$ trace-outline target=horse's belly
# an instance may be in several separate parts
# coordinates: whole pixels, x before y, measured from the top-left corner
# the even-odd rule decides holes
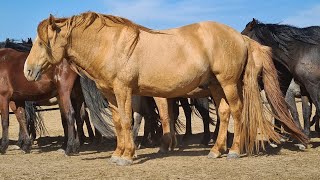
[[[201,78],[199,78],[187,80],[180,81],[173,76],[172,75],[172,79],[160,80],[155,79],[154,81],[150,81],[145,83],[140,83],[139,86],[138,91],[136,94],[147,96],[151,96],[168,98],[184,96],[198,87],[201,81]]]

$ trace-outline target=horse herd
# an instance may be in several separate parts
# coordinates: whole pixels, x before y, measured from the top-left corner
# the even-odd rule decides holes
[[[298,28],[286,25],[272,24],[264,24],[254,19],[248,23],[241,33],[225,25],[214,22],[200,22],[178,28],[157,31],[144,27],[124,18],[91,12],[87,12],[68,18],[56,18],[52,16],[40,22],[37,29],[37,36],[30,48],[17,50],[6,48],[0,50],[0,76],[1,83],[0,92],[2,131],[1,153],[5,153],[8,146],[9,104],[20,124],[19,143],[23,151],[30,152],[32,137],[28,134],[35,131],[35,125],[26,121],[25,114],[29,114],[26,102],[34,101],[40,104],[45,103],[52,97],[57,97],[65,134],[64,148],[67,155],[79,152],[79,147],[83,140],[83,127],[84,121],[90,128],[90,123],[86,109],[88,109],[98,137],[110,135],[114,131],[110,126],[114,126],[117,142],[116,148],[109,162],[119,165],[132,165],[136,146],[134,142],[143,115],[146,123],[145,134],[161,132],[160,151],[165,153],[176,146],[175,127],[175,120],[177,116],[177,107],[175,102],[178,98],[183,106],[187,119],[190,119],[190,109],[186,98],[192,98],[203,119],[205,135],[201,143],[208,144],[210,137],[209,125],[210,121],[208,96],[215,106],[219,122],[214,134],[218,136],[208,156],[211,159],[221,157],[222,153],[228,152],[228,158],[239,158],[241,153],[251,154],[265,147],[266,141],[279,143],[283,136],[280,131],[280,126],[295,139],[306,145],[309,141],[310,131],[311,102],[317,109],[312,122],[316,122],[316,129],[319,130],[320,105],[320,70],[320,27]],[[288,86],[293,80],[297,83],[298,91],[303,103],[304,132],[298,118],[294,97],[298,93]],[[266,117],[260,94],[261,88],[265,91],[271,114],[276,119],[274,124]],[[234,136],[231,148],[227,149],[226,141],[230,114],[234,121]],[[186,122],[187,135],[191,133],[191,121]],[[94,132],[88,127],[89,136],[94,137]],[[105,115],[112,120],[112,125],[101,114]],[[287,92],[287,103],[283,99]],[[162,126],[156,120],[158,115]],[[134,125],[132,129],[132,119],[134,119]],[[106,111],[106,106],[111,112]]]

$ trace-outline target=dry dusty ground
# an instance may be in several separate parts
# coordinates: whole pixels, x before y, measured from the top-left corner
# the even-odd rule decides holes
[[[114,148],[114,143],[106,140],[102,145],[94,146],[86,144],[81,149],[81,153],[77,156],[67,157],[62,153],[57,151],[62,142],[62,137],[63,133],[61,128],[60,115],[58,111],[52,111],[43,113],[46,126],[49,132],[48,137],[39,138],[37,142],[34,146],[30,154],[24,154],[19,150],[14,150],[12,145],[16,143],[18,131],[17,123],[14,116],[10,115],[11,122],[10,127],[10,145],[7,154],[0,156],[0,179],[210,179],[315,179],[319,179],[320,141],[318,138],[313,138],[312,143],[313,147],[303,152],[298,150],[293,144],[287,144],[281,149],[273,149],[269,147],[266,153],[258,156],[250,157],[244,157],[234,160],[227,160],[225,156],[218,159],[208,159],[206,156],[212,146],[206,147],[199,145],[202,134],[201,135],[202,124],[200,119],[194,118],[193,124],[194,128],[194,132],[198,132],[185,145],[167,154],[157,154],[158,148],[141,149],[137,151],[138,156],[134,161],[134,165],[127,167],[120,167],[107,162]]]

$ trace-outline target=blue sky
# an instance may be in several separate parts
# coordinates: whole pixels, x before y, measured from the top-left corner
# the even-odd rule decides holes
[[[125,17],[139,24],[155,29],[166,29],[200,21],[209,20],[220,22],[228,25],[241,32],[244,27],[253,17],[267,23],[283,23],[298,26],[320,25],[320,0],[306,0],[302,1],[288,0],[226,0],[135,0],[42,0],[7,0],[1,2],[0,11],[0,41],[4,41],[6,37],[18,39],[30,37],[34,38],[36,34],[36,28],[39,22],[48,17],[50,13],[58,17],[66,17],[86,11],[93,11]]]

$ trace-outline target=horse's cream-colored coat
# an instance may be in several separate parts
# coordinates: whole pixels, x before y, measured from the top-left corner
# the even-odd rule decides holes
[[[171,104],[165,99],[180,96],[207,96],[209,91],[216,102],[221,122],[217,141],[209,156],[218,157],[226,148],[226,135],[229,117],[231,113],[235,122],[234,141],[229,154],[238,156],[240,152],[240,129],[242,106],[241,96],[243,88],[242,75],[248,62],[248,44],[253,42],[228,26],[213,22],[202,22],[174,29],[165,30],[156,32],[135,24],[123,18],[98,14],[89,12],[67,19],[55,19],[51,16],[48,20],[42,21],[38,27],[38,33],[40,40],[36,40],[25,65],[24,72],[27,79],[34,80],[39,72],[45,69],[48,63],[57,63],[64,57],[94,80],[98,86],[110,102],[117,135],[117,147],[111,159],[118,164],[122,165],[131,164],[135,149],[131,133],[131,121],[132,117],[131,98],[133,94],[163,98],[155,98],[159,111],[164,133],[162,150],[174,145],[173,132],[173,125],[169,126],[170,119],[172,119]],[[248,75],[251,68],[260,73],[262,66],[255,66],[252,60],[246,71]],[[263,54],[264,50],[258,44],[252,48]],[[257,72],[254,76],[247,75],[249,80],[257,81]],[[258,97],[254,97],[254,101],[259,101]],[[201,92],[203,87],[208,89]],[[271,58],[266,57],[271,63]],[[250,116],[245,119],[255,118]],[[255,114],[263,113],[259,111]]]
[[[140,39],[130,58],[128,60],[127,50],[131,40],[126,29],[122,30],[123,35],[119,34],[119,40],[106,41],[104,35],[112,34],[114,30],[119,30],[115,27],[105,27],[90,41],[84,39],[82,40],[72,41],[73,49],[68,52],[69,56],[80,59],[80,57],[86,57],[83,64],[78,64],[81,68],[86,70],[96,81],[98,87],[107,90],[112,90],[114,81],[120,81],[133,87],[133,94],[170,98],[169,97],[183,96],[202,85],[207,86],[211,83],[217,83],[215,76],[224,76],[220,78],[231,80],[231,82],[237,82],[245,62],[247,50],[244,45],[244,40],[241,35],[229,27],[213,22],[202,22],[204,23],[195,24],[177,29],[158,31],[165,34],[151,34],[147,32],[141,31]],[[82,37],[85,37],[100,26],[99,20],[81,34]],[[97,77],[105,77],[108,81],[103,80]],[[229,51],[221,51],[221,46]],[[78,31],[75,29],[73,35]],[[235,72],[234,69],[240,69]]]

